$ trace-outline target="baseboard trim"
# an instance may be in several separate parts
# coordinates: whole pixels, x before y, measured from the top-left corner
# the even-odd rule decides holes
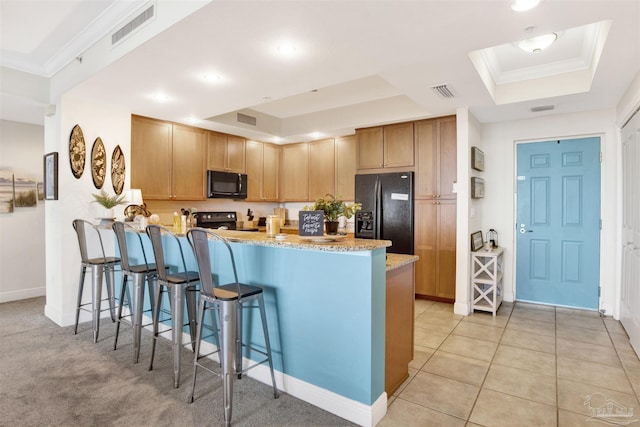
[[[38,287],[34,288],[24,289],[13,291],[0,293],[0,303],[15,301],[37,297],[44,296],[46,295],[46,287]]]

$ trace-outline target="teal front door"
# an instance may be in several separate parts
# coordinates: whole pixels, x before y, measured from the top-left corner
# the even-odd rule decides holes
[[[517,144],[517,213],[516,300],[590,309],[599,309],[600,223],[600,137]]]

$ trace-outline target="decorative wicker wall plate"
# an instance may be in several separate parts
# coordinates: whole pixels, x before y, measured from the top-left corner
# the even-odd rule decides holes
[[[114,192],[119,196],[122,192],[124,187],[125,173],[125,161],[124,154],[119,145],[117,145],[114,150],[112,155],[111,176]]]
[[[85,167],[86,151],[86,146],[82,130],[79,125],[76,124],[71,131],[69,142],[69,154],[70,164],[73,176],[78,179],[82,176]]]
[[[103,142],[99,136],[94,142],[91,153],[91,168],[93,181],[94,185],[97,189],[102,189],[106,175],[107,160],[105,148]]]

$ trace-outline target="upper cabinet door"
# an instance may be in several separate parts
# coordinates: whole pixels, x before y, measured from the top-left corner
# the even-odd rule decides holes
[[[257,141],[247,140],[245,148],[246,152],[247,189],[247,196],[246,201],[262,201],[263,171],[263,143]]]
[[[323,197],[327,194],[334,194],[335,190],[335,150],[334,139],[326,139],[328,140],[316,141],[309,144],[309,200],[315,200]]]
[[[228,135],[216,132],[210,131],[206,133],[208,137],[207,148],[207,169],[210,170],[224,171],[226,166],[225,162],[227,146],[227,136]]]
[[[455,199],[456,195],[453,191],[453,186],[457,179],[457,143],[456,116],[419,121],[415,123],[415,130],[417,161],[416,172],[416,198]]]
[[[309,201],[308,171],[309,171],[309,143],[299,143],[297,144],[290,144],[282,146],[281,151],[280,183],[281,195],[280,200],[284,202],[289,201]]]
[[[279,199],[278,185],[279,173],[280,148],[279,146],[267,143],[263,143],[263,167],[262,196],[264,201],[278,201]]]
[[[335,138],[336,164],[336,195],[342,196],[344,200],[355,200],[355,186],[357,138],[355,134],[350,136]]]
[[[384,168],[399,167],[414,167],[414,137],[413,122],[408,122],[391,125],[383,126],[384,142]]]
[[[357,137],[357,169],[361,170],[368,169],[399,168],[413,168],[414,164],[414,145],[413,122],[395,124],[362,129],[358,129],[356,133]]]
[[[232,135],[228,135],[226,150],[226,167],[228,172],[245,173],[245,140],[244,138]]]
[[[196,200],[205,198],[205,164],[204,157],[206,142],[206,130],[175,124],[173,124],[173,157],[172,180],[172,199],[179,200]]]
[[[245,139],[237,136],[224,134],[218,132],[208,131],[207,164],[207,170],[214,170],[238,173],[245,173]]]
[[[356,133],[357,137],[357,169],[375,169],[384,167],[384,153],[383,132],[383,128],[380,126],[376,127],[363,129],[358,129]]]
[[[443,118],[438,120],[439,156],[439,193],[441,198],[455,199],[456,195],[453,191],[453,187],[457,180],[457,133],[456,116]]]
[[[131,187],[143,189],[143,198],[153,200],[166,200],[170,198],[171,194],[172,143],[173,135],[173,123],[132,115],[131,138]]]

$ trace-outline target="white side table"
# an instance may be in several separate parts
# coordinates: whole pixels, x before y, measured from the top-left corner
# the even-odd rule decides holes
[[[503,248],[499,247],[491,250],[482,249],[475,252],[471,252],[471,277],[473,297],[473,309],[491,312],[494,317],[502,301],[503,287]]]

